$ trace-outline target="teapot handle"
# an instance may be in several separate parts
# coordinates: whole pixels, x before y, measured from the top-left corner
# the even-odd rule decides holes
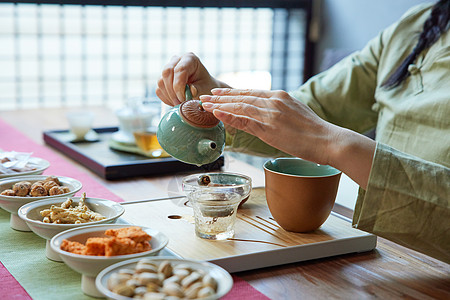
[[[185,97],[186,101],[192,100],[193,98],[190,88],[191,87],[187,84],[186,83],[185,92]]]

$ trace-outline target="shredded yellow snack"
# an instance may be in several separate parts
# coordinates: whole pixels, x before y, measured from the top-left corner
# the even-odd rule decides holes
[[[86,193],[83,193],[77,206],[72,207],[73,200],[69,198],[63,203],[59,206],[53,205],[48,209],[40,211],[44,223],[65,224],[78,224],[90,222],[99,221],[107,218],[102,215],[89,209],[85,203]]]

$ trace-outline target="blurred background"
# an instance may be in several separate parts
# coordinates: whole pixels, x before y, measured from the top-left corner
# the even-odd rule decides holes
[[[139,96],[153,97],[156,83],[163,67],[173,55],[179,55],[189,51],[196,53],[200,57],[211,73],[235,85],[248,86],[267,89],[296,87],[303,79],[303,68],[307,6],[307,1],[300,1],[293,9],[280,9],[264,7],[183,7],[191,1],[179,1],[178,6],[141,6],[132,1],[121,1],[130,6],[108,5],[109,1],[104,1],[104,5],[88,5],[99,1],[75,1],[85,5],[68,4],[64,5],[21,3],[0,3],[0,84],[2,109],[13,109],[62,106],[99,105],[114,106],[119,105],[129,98]],[[207,3],[220,5],[222,1],[208,1]],[[178,1],[171,1],[171,5],[176,5]],[[190,5],[198,5],[195,0]]]

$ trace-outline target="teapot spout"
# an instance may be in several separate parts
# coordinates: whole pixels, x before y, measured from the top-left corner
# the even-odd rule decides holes
[[[216,142],[213,141],[208,139],[203,139],[199,141],[198,146],[198,152],[203,155],[207,155],[206,154],[217,150],[218,147]]]

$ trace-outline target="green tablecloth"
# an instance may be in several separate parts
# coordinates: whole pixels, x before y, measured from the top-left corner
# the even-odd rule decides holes
[[[96,299],[85,295],[81,290],[81,274],[77,273],[71,269],[62,262],[55,262],[46,258],[45,253],[45,249],[46,241],[32,232],[22,232],[11,229],[9,224],[10,214],[0,208],[0,260],[2,263],[30,295],[34,299],[59,299]]]

